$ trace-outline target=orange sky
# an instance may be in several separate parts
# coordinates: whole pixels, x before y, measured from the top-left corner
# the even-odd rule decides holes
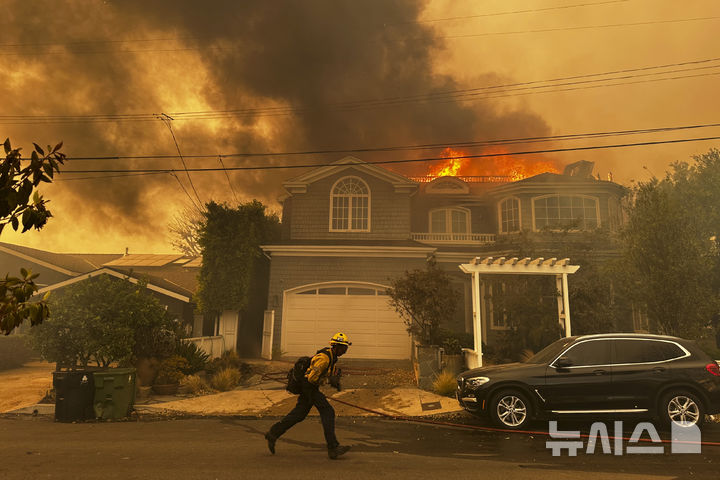
[[[275,2],[248,6],[230,1],[217,12],[198,12],[194,1],[155,2],[152,7],[140,1],[93,3],[69,0],[28,2],[12,0],[6,3],[0,50],[6,66],[0,74],[0,116],[119,114],[139,114],[303,107],[303,113],[279,114],[280,110],[263,110],[261,115],[173,121],[173,132],[184,155],[363,148],[519,138],[714,123],[719,106],[717,61],[664,69],[686,71],[615,80],[616,86],[571,82],[571,90],[548,93],[539,88],[510,92],[496,98],[466,97],[443,102],[338,110],[336,104],[540,81],[594,74],[715,58],[720,18],[720,8],[716,0],[654,0],[600,1],[561,0],[374,2],[331,10],[341,2],[302,4],[296,12],[274,11]],[[171,251],[166,224],[194,195],[185,174],[86,179],[94,175],[62,174],[58,182],[42,189],[55,216],[42,231],[18,235],[6,229],[0,240],[54,251],[162,253]],[[169,129],[158,120],[55,123],[1,119],[0,134],[28,151],[32,141],[46,145],[63,139],[68,156],[177,154]],[[595,162],[595,172],[624,184],[662,175],[672,161],[687,160],[720,144],[716,141],[560,153],[509,158],[560,166],[582,159]],[[303,172],[294,170],[232,172],[229,181],[222,172],[191,175],[201,201],[261,200],[277,210],[282,180]],[[511,151],[719,136],[720,127],[690,131],[503,146]],[[70,161],[65,169],[182,168],[179,158],[163,160]],[[283,156],[224,159],[225,166],[329,162],[344,156],[340,153],[301,157]],[[353,155],[370,160],[439,156],[438,150]],[[185,159],[189,167],[220,167],[218,158]],[[426,173],[427,163],[406,168],[409,174]],[[489,162],[473,161],[477,173]],[[489,152],[488,146],[471,152]]]

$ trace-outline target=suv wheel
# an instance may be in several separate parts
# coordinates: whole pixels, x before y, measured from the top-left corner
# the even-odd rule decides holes
[[[673,391],[664,395],[661,400],[659,407],[659,412],[661,420],[668,425],[672,423],[681,426],[701,426],[704,420],[705,411],[699,398],[694,394],[688,392],[678,391]]]
[[[492,397],[489,407],[489,411],[492,422],[499,427],[510,429],[519,429],[528,424],[531,417],[532,407],[529,401],[525,395],[516,391],[503,391]]]

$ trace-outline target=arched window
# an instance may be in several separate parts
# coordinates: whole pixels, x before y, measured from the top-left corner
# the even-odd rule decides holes
[[[598,204],[597,198],[584,196],[550,195],[533,199],[534,221],[536,231],[546,228],[556,229],[569,227],[573,229],[584,230],[591,230],[599,227]]]
[[[430,211],[430,233],[469,233],[470,213],[468,210],[459,208],[449,208],[447,209],[438,209]]]
[[[369,231],[370,193],[368,186],[363,180],[357,177],[344,177],[336,182],[331,190],[330,209],[330,231]]]
[[[520,218],[519,199],[510,197],[500,202],[499,207],[499,213],[500,233],[507,233],[518,232],[520,229]]]

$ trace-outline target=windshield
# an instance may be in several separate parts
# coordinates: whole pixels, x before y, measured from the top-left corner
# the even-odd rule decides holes
[[[523,363],[541,364],[545,364],[551,361],[566,347],[576,338],[574,337],[566,337],[558,340],[549,345],[536,354],[529,358]]]

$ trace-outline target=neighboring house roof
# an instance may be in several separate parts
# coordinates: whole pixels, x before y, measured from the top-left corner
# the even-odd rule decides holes
[[[17,257],[27,262],[36,264],[63,274],[71,278],[45,286],[39,293],[52,290],[104,273],[122,278],[129,277],[135,280],[147,278],[151,289],[189,303],[197,288],[198,258],[184,256],[180,254],[161,255],[151,254],[77,254],[57,253],[0,242],[0,251]]]
[[[1,242],[0,243],[0,251],[13,255],[17,257],[59,272],[68,275],[72,276],[98,269],[104,264],[117,258],[122,256],[122,254],[75,254],[57,253]]]
[[[122,279],[127,279],[133,283],[137,283],[140,280],[147,278],[148,281],[147,288],[158,293],[168,296],[187,303],[191,303],[192,292],[187,292],[175,285],[168,282],[163,279],[153,278],[131,271],[123,272],[106,267],[97,270],[73,277],[65,281],[50,285],[39,290],[37,294],[41,295],[47,292],[68,286],[90,278],[105,274]]]

